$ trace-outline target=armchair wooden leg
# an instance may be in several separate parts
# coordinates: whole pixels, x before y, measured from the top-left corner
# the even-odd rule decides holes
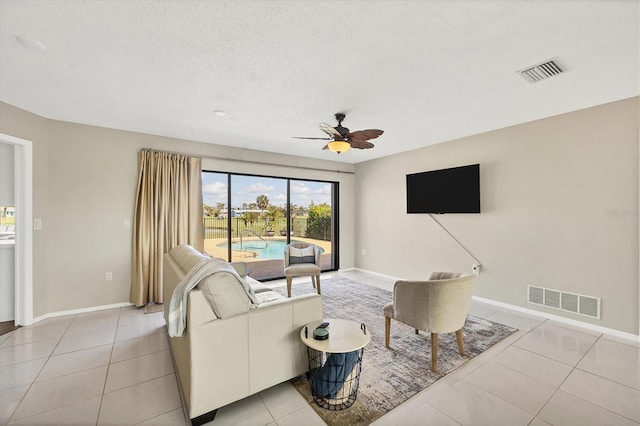
[[[461,329],[457,331],[456,332],[457,341],[459,349],[461,355],[464,356],[464,345],[462,337],[462,331]]]
[[[437,372],[437,362],[438,340],[438,334],[436,333],[431,333],[431,337],[432,367],[432,372],[435,373]]]
[[[286,277],[287,289],[287,293],[289,298],[291,297],[291,293],[292,277]]]
[[[319,295],[321,295],[320,281],[320,277],[318,274],[315,278],[317,293]]]
[[[419,331],[416,327],[415,332],[415,334],[419,334]]]
[[[385,347],[389,349],[390,331],[391,318],[385,316]]]
[[[316,287],[316,277],[312,275],[311,278],[313,288],[316,289],[317,285]]]

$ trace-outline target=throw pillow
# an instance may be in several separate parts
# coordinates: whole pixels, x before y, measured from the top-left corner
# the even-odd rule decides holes
[[[313,245],[302,249],[291,247],[289,249],[289,264],[308,263],[315,263],[315,254]]]

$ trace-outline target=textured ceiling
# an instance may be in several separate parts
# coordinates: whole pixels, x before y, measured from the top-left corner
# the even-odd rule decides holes
[[[386,130],[372,150],[352,150],[340,156],[341,161],[355,163],[457,138],[639,95],[639,1],[566,1],[140,1],[0,0],[0,100],[43,116],[54,119],[219,144],[326,159],[336,159],[336,154],[321,150],[324,141],[298,140],[291,136],[323,137],[318,125],[321,121],[336,125],[333,113],[347,112],[344,125],[352,130],[378,128]],[[536,84],[527,83],[514,71],[555,57],[568,72]],[[225,110],[228,116],[216,116],[214,110]],[[39,49],[33,42],[41,42],[47,49]]]

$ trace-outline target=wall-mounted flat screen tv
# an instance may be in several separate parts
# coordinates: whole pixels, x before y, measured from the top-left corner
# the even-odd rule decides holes
[[[422,213],[433,213],[437,214],[448,213],[480,213],[480,164],[474,164],[458,167],[411,174],[406,174],[407,213],[411,214]]]

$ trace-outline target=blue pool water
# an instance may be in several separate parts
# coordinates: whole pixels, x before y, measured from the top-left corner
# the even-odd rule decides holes
[[[286,240],[271,240],[267,241],[259,240],[248,240],[244,239],[241,246],[240,241],[232,243],[232,250],[243,251],[255,253],[257,258],[265,260],[282,259],[284,256],[284,249],[287,244]],[[223,243],[217,246],[221,248],[227,248],[229,244]],[[292,243],[301,241],[291,240]],[[320,248],[321,253],[324,251]]]

